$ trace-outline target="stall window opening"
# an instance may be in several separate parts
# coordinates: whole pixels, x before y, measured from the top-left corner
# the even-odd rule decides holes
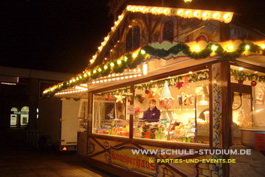
[[[129,136],[129,117],[130,117],[126,112],[126,106],[131,103],[129,103],[129,88],[123,88],[125,89],[120,89],[94,94],[93,103],[93,133],[108,135],[119,136]]]
[[[134,122],[134,138],[140,138],[164,141],[170,141],[190,143],[201,143],[208,144],[209,142],[209,90],[208,86],[209,84],[209,76],[208,69],[191,73],[186,73],[179,75],[135,85],[135,98],[134,105],[135,109]],[[159,110],[160,114],[158,119],[158,114],[157,110]]]

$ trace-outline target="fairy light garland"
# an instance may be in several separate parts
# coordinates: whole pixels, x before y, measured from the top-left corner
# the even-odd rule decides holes
[[[214,53],[216,57],[226,60],[232,60],[245,55],[247,51],[249,55],[250,54],[256,54],[265,55],[265,44],[262,42],[258,42],[242,41],[238,48],[231,52],[228,51],[229,49],[222,46],[222,43],[209,43],[203,50],[200,46],[201,51],[191,51],[191,47],[186,43],[179,43],[173,46],[167,50],[163,49],[157,49],[151,46],[152,45],[147,45],[130,53],[128,53],[121,57],[115,60],[110,61],[104,64],[101,64],[96,67],[92,69],[87,69],[77,76],[72,78],[68,81],[60,83],[44,91],[42,95],[49,96],[53,96],[57,92],[81,83],[87,82],[92,79],[96,79],[103,76],[106,76],[113,73],[122,73],[126,68],[133,69],[137,67],[137,66],[151,57],[166,59],[170,55],[176,55],[182,52],[187,56],[193,59],[202,59],[210,57]]]

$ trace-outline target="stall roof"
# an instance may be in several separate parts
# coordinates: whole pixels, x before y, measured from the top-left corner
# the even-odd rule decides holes
[[[171,43],[167,42],[161,43],[151,43],[139,48],[136,50],[126,54],[114,60],[108,61],[103,65],[98,56],[104,48],[121,23],[129,13],[141,13],[145,14],[148,13],[156,15],[181,16],[187,18],[198,18],[202,20],[217,20],[225,23],[229,23],[232,20],[233,12],[214,11],[194,9],[173,8],[142,6],[136,6],[128,5],[122,14],[114,24],[110,32],[104,39],[95,55],[90,60],[89,66],[81,73],[64,82],[46,89],[43,93],[44,96],[63,95],[63,93],[68,94],[73,92],[83,94],[81,93],[87,92],[88,86],[84,89],[75,89],[78,85],[90,82],[90,84],[95,80],[100,78],[109,76],[110,74],[119,73],[123,73],[125,69],[133,69],[142,63],[151,61],[155,59],[163,59],[187,57],[193,59],[203,59],[211,57],[226,59],[234,59],[244,55],[244,56],[257,54],[260,55],[264,55],[265,51],[265,41],[242,41],[238,40],[232,41],[227,41],[212,43],[207,43],[203,41],[198,42],[194,41],[186,43],[177,43],[175,42]]]

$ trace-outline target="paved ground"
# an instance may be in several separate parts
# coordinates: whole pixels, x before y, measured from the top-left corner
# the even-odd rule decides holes
[[[264,177],[265,175],[265,152],[255,151],[257,150],[252,149],[251,154],[252,155],[244,155],[238,156],[240,155],[234,156],[236,155],[229,157],[237,159],[235,164],[230,164],[230,177]],[[244,149],[244,147],[240,147],[243,149]]]
[[[76,154],[72,153],[67,154],[55,152],[48,151],[44,151],[28,150],[24,148],[7,148],[0,148],[0,177],[107,177],[114,176],[95,169],[93,169],[88,165],[80,161]]]

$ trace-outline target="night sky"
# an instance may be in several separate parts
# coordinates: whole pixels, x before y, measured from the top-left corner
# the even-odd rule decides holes
[[[82,71],[87,66],[88,60],[94,54],[113,24],[113,17],[109,15],[108,0],[13,0],[1,0],[0,5],[0,65],[25,68],[63,72],[78,73]],[[256,28],[265,33],[265,0],[221,0],[194,0],[197,5],[207,8],[206,5],[210,8],[214,6],[223,10],[232,10],[236,12],[235,17],[241,23],[247,24],[252,28]],[[170,0],[176,2],[181,0]]]

